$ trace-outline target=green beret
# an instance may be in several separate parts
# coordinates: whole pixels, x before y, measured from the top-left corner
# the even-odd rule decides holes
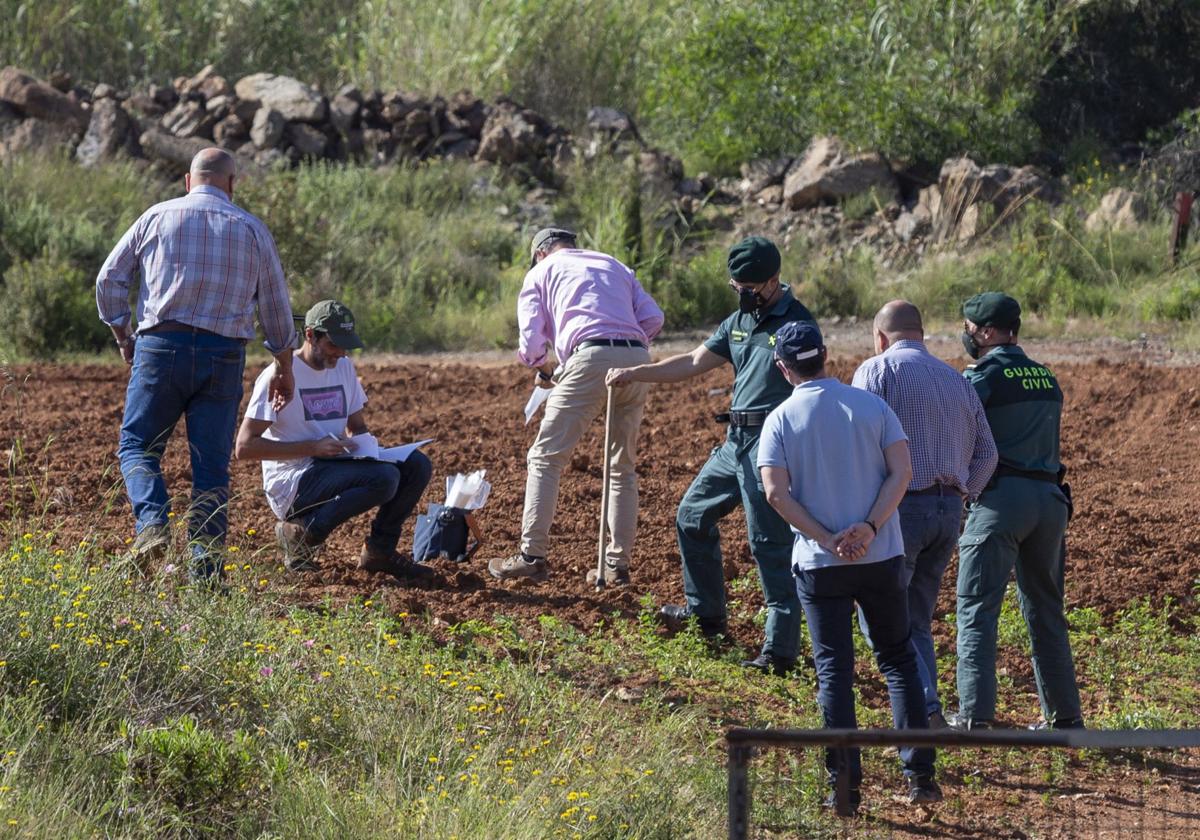
[[[1003,328],[1013,327],[1020,319],[1021,311],[1020,305],[1014,298],[999,292],[984,292],[969,299],[962,305],[962,314],[968,320],[979,326],[993,326]]]
[[[731,249],[728,258],[728,268],[730,277],[738,283],[759,284],[766,282],[779,273],[781,265],[781,257],[777,248],[770,240],[756,236],[744,239]]]

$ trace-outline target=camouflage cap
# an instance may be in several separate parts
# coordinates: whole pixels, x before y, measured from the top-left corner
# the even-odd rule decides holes
[[[325,333],[336,346],[344,350],[360,349],[365,346],[355,332],[355,320],[353,314],[346,306],[335,300],[322,300],[309,309],[305,317],[305,326]]]

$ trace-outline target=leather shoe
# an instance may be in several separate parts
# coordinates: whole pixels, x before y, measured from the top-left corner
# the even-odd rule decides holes
[[[674,605],[663,605],[658,614],[658,619],[670,633],[675,634],[683,631],[687,627],[688,621],[693,615],[686,606]],[[696,616],[701,633],[707,638],[712,639],[726,634],[726,623],[722,620],[705,619]]]
[[[943,801],[943,794],[937,782],[931,777],[926,778],[913,778],[909,780],[908,803],[914,805],[929,804]]]
[[[791,672],[796,666],[797,660],[793,658],[775,656],[771,653],[762,653],[757,657],[751,660],[746,660],[741,663],[743,667],[773,674],[777,676],[784,676]]]

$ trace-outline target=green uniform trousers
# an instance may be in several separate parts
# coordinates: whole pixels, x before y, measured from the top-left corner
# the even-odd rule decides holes
[[[1080,704],[1063,605],[1065,545],[1068,503],[1061,490],[1053,483],[1016,476],[998,477],[971,507],[961,540],[957,589],[957,683],[962,717],[977,721],[994,719],[996,703],[996,657],[998,621],[1007,583],[1015,566],[1019,605],[1028,629],[1038,694],[1045,719],[1051,723],[1080,718]]]
[[[784,658],[794,658],[798,655],[802,613],[791,568],[791,558],[794,536],[789,526],[767,502],[756,462],[760,427],[730,427],[725,443],[715,448],[680,503],[676,520],[678,541],[682,560],[684,589],[689,610],[707,628],[723,626],[726,619],[725,584],[718,521],[740,505],[744,508],[751,552],[756,564],[768,611],[763,651]]]

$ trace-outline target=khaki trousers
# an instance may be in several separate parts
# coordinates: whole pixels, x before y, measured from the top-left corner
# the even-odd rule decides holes
[[[607,394],[605,378],[608,369],[643,364],[651,360],[645,348],[600,346],[580,348],[569,357],[559,381],[548,400],[538,434],[527,456],[528,473],[522,524],[521,551],[530,556],[547,557],[549,533],[555,512],[561,474],[582,434],[597,416],[604,416]],[[646,382],[613,387],[613,417],[610,446],[610,490],[608,504],[608,543],[606,547],[606,562],[614,568],[627,568],[636,534],[638,507],[636,464],[637,436],[649,387]]]

